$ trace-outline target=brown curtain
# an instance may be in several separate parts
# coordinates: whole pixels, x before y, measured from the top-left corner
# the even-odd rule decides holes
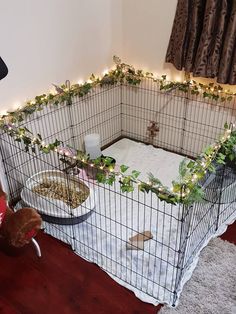
[[[166,62],[170,62],[179,70],[184,70],[191,73],[196,76],[211,78],[217,77],[217,82],[221,83],[236,84],[236,0],[179,0],[177,6],[173,27],[166,56]]]

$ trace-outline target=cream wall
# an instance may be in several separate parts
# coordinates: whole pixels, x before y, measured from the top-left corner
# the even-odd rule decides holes
[[[177,0],[123,0],[123,56],[124,60],[138,67],[155,72],[158,74],[167,74],[172,79],[181,79],[181,75],[180,72],[175,70],[173,66],[165,63],[165,56],[170,36],[175,13],[177,2]]]
[[[0,0],[0,34],[1,46],[0,55],[5,61],[9,68],[9,75],[0,82],[0,112],[16,108],[17,104],[36,95],[49,90],[51,83],[63,83],[67,78],[75,82],[81,79],[86,79],[93,72],[99,74],[106,68],[112,65],[112,54],[122,55],[122,29],[121,25],[122,15],[122,0],[21,0]]]
[[[1,47],[0,54],[9,67],[9,75],[0,82],[0,113],[16,108],[18,104],[50,89],[52,83],[61,83],[68,79],[74,82],[87,78],[92,73],[101,74],[104,69],[112,66],[112,55],[117,54],[126,62],[141,68],[155,72],[159,75],[167,74],[170,79],[183,80],[183,74],[175,69],[172,65],[165,63],[165,56],[171,31],[176,8],[177,0],[39,0],[10,0],[6,1],[0,0],[0,29]]]
[[[184,80],[184,73],[176,70],[171,64],[165,63],[165,56],[167,49],[172,28],[177,4],[177,0],[123,0],[123,54],[122,56],[125,61],[138,67],[154,72],[159,75],[167,74],[167,78],[174,80]],[[193,78],[197,81],[205,83],[214,82],[214,79]],[[223,85],[224,88],[236,92],[236,85]]]
[[[100,74],[105,68],[109,68],[112,64],[112,58],[114,54],[118,55],[126,62],[141,68],[152,71],[160,75],[167,74],[170,79],[183,80],[183,75],[172,66],[165,63],[165,57],[176,9],[177,0],[20,0],[0,0],[0,30],[1,46],[0,55],[5,61],[9,68],[9,75],[0,82],[0,113],[15,108],[24,101],[48,90],[52,87],[51,83],[61,83],[68,79],[74,82],[87,78],[91,73]],[[0,178],[2,169],[0,164]]]
[[[122,54],[122,0],[6,0],[0,0],[0,55],[8,65],[9,73],[7,77],[0,81],[0,115],[7,110],[16,109],[24,101],[49,90],[52,83],[61,84],[68,78],[73,82],[87,78],[92,72],[99,74],[106,68],[112,66],[112,54]],[[4,179],[4,171],[0,161],[0,176],[3,189],[8,192],[7,183]]]

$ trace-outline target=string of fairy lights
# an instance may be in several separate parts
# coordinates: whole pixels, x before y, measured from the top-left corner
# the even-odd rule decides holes
[[[205,84],[197,82],[195,80],[173,81],[167,80],[166,74],[159,77],[151,72],[146,72],[140,69],[136,70],[133,66],[123,63],[119,57],[115,56],[113,58],[115,64],[115,68],[110,70],[104,70],[101,78],[92,74],[89,79],[84,82],[80,79],[77,84],[70,85],[68,79],[65,84],[58,86],[54,84],[55,90],[50,90],[50,92],[35,97],[34,99],[27,101],[23,104],[17,106],[16,110],[6,113],[0,115],[0,119],[1,121],[7,118],[13,119],[20,115],[21,120],[23,115],[27,116],[40,109],[44,106],[58,102],[62,103],[70,97],[77,96],[77,95],[81,97],[85,95],[93,88],[97,86],[103,86],[112,85],[118,83],[126,83],[132,85],[140,84],[141,80],[144,78],[150,79],[159,84],[161,89],[166,91],[171,90],[176,88],[183,92],[189,92],[193,94],[202,94],[203,97],[214,100],[227,101],[231,101],[236,94],[229,89],[224,89],[221,85],[213,83]]]
[[[212,84],[204,85],[191,80],[182,82],[174,82],[167,81],[165,74],[159,79],[151,73],[140,70],[136,70],[131,66],[121,62],[118,57],[113,57],[117,68],[105,72],[102,78],[96,77],[92,74],[89,80],[70,86],[69,80],[60,87],[55,85],[55,91],[51,91],[48,95],[44,94],[36,97],[16,110],[0,116],[0,127],[3,131],[11,136],[15,141],[24,143],[27,152],[31,149],[34,154],[36,151],[36,146],[44,153],[54,152],[65,157],[79,162],[92,168],[96,168],[104,172],[103,183],[106,177],[113,179],[108,182],[114,182],[116,176],[122,186],[128,188],[126,191],[131,191],[135,183],[141,191],[146,192],[152,191],[162,200],[172,203],[187,202],[188,195],[190,195],[192,186],[197,184],[202,177],[202,174],[207,172],[209,165],[213,162],[222,146],[230,138],[235,125],[227,126],[224,133],[215,144],[211,145],[211,154],[203,153],[191,164],[191,177],[182,178],[181,184],[178,183],[169,188],[161,184],[159,180],[150,175],[147,182],[138,179],[137,170],[134,175],[128,175],[120,169],[115,169],[115,165],[108,165],[102,160],[90,160],[88,156],[83,152],[74,150],[68,147],[64,147],[62,142],[56,139],[53,143],[46,143],[40,134],[33,135],[22,123],[28,116],[48,105],[59,104],[66,104],[71,103],[71,98],[77,96],[82,97],[88,94],[93,88],[116,84],[122,84],[137,85],[141,83],[142,79],[151,79],[155,82],[159,82],[160,90],[168,91],[173,89],[178,89],[183,92],[187,92],[198,95],[202,93],[203,97],[207,97],[214,100],[231,101],[236,94],[228,90],[224,90],[221,86]],[[223,94],[225,96],[218,96]]]
[[[186,190],[180,190],[179,193],[173,193],[173,186],[169,191],[167,187],[163,186],[154,187],[151,181],[149,180],[146,182],[140,181],[142,180],[132,178],[132,182],[138,185],[139,189],[143,186],[149,186],[152,191],[156,190],[157,193],[161,193],[165,192],[176,199],[176,201],[179,201],[187,196],[191,192],[188,187],[190,181],[195,184],[203,177],[198,173],[206,173],[209,165],[212,163],[221,147],[226,141],[230,139],[232,131],[235,127],[235,124],[230,124],[225,130],[224,134],[222,135],[216,143],[211,145],[212,150],[211,154],[202,154],[194,163],[198,166],[195,168],[193,167],[192,175],[191,179],[183,180],[186,187]],[[57,153],[67,157],[69,157],[75,160],[78,160],[84,164],[92,168],[94,167],[98,169],[104,170],[105,165],[96,166],[93,161],[89,160],[88,156],[80,158],[79,159],[77,155],[71,156],[71,151],[65,151],[64,149],[56,148],[55,150]],[[127,176],[120,171],[115,171],[113,166],[106,169],[106,172],[114,174],[121,180]],[[201,168],[198,168],[200,164]]]

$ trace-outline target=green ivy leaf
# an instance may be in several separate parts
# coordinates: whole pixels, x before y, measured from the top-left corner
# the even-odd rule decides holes
[[[186,174],[187,172],[186,160],[186,158],[182,160],[179,165],[179,174],[182,179]]]
[[[208,171],[214,173],[216,172],[216,170],[214,166],[212,165],[214,164],[210,164],[208,167]]]
[[[129,168],[129,167],[125,165],[121,165],[120,167],[120,171],[123,173],[125,173]]]
[[[23,141],[25,145],[27,145],[31,144],[31,138],[25,136],[25,137],[22,138]]]
[[[140,191],[148,193],[149,192],[151,188],[150,185],[147,184],[143,182],[139,184],[138,188]]]
[[[190,169],[194,167],[195,163],[195,162],[191,160],[191,161],[188,162],[187,167],[188,168]]]
[[[127,185],[122,185],[121,183],[121,190],[123,193],[125,192],[129,193],[127,192],[133,192],[134,190],[133,186]]]
[[[115,183],[116,178],[114,174],[113,174],[109,175],[109,176],[106,181],[107,184],[109,185],[113,185],[114,181]]]
[[[48,147],[42,147],[41,149],[44,153],[48,154],[50,152],[50,148]]]
[[[100,183],[101,183],[105,184],[106,182],[106,176],[104,172],[98,172],[96,175],[96,180]]]
[[[156,179],[152,173],[148,173],[148,178],[152,185],[162,186],[162,185],[161,181],[157,178]]]
[[[105,158],[102,158],[102,160],[105,166],[109,167],[110,166],[114,164],[114,159],[110,157],[106,156]]]
[[[133,170],[132,173],[131,173],[133,178],[136,179],[137,179],[140,174],[140,172],[135,170]]]
[[[174,194],[175,193],[179,193],[180,192],[182,188],[182,184],[178,182],[173,181],[172,184]]]
[[[229,126],[227,122],[225,122],[224,127],[224,129],[229,129]]]

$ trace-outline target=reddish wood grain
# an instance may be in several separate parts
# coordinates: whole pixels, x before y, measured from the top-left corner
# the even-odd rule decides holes
[[[31,245],[21,249],[10,249],[3,244],[5,243],[0,243],[0,313],[3,314],[53,314],[71,314],[75,313],[88,314],[155,314],[159,308],[143,302],[136,298],[133,293],[118,284],[114,281],[96,265],[83,260],[78,256],[65,244],[41,232],[38,237],[43,255],[41,259],[37,258],[33,248]],[[236,244],[236,222],[230,226],[222,238]]]

